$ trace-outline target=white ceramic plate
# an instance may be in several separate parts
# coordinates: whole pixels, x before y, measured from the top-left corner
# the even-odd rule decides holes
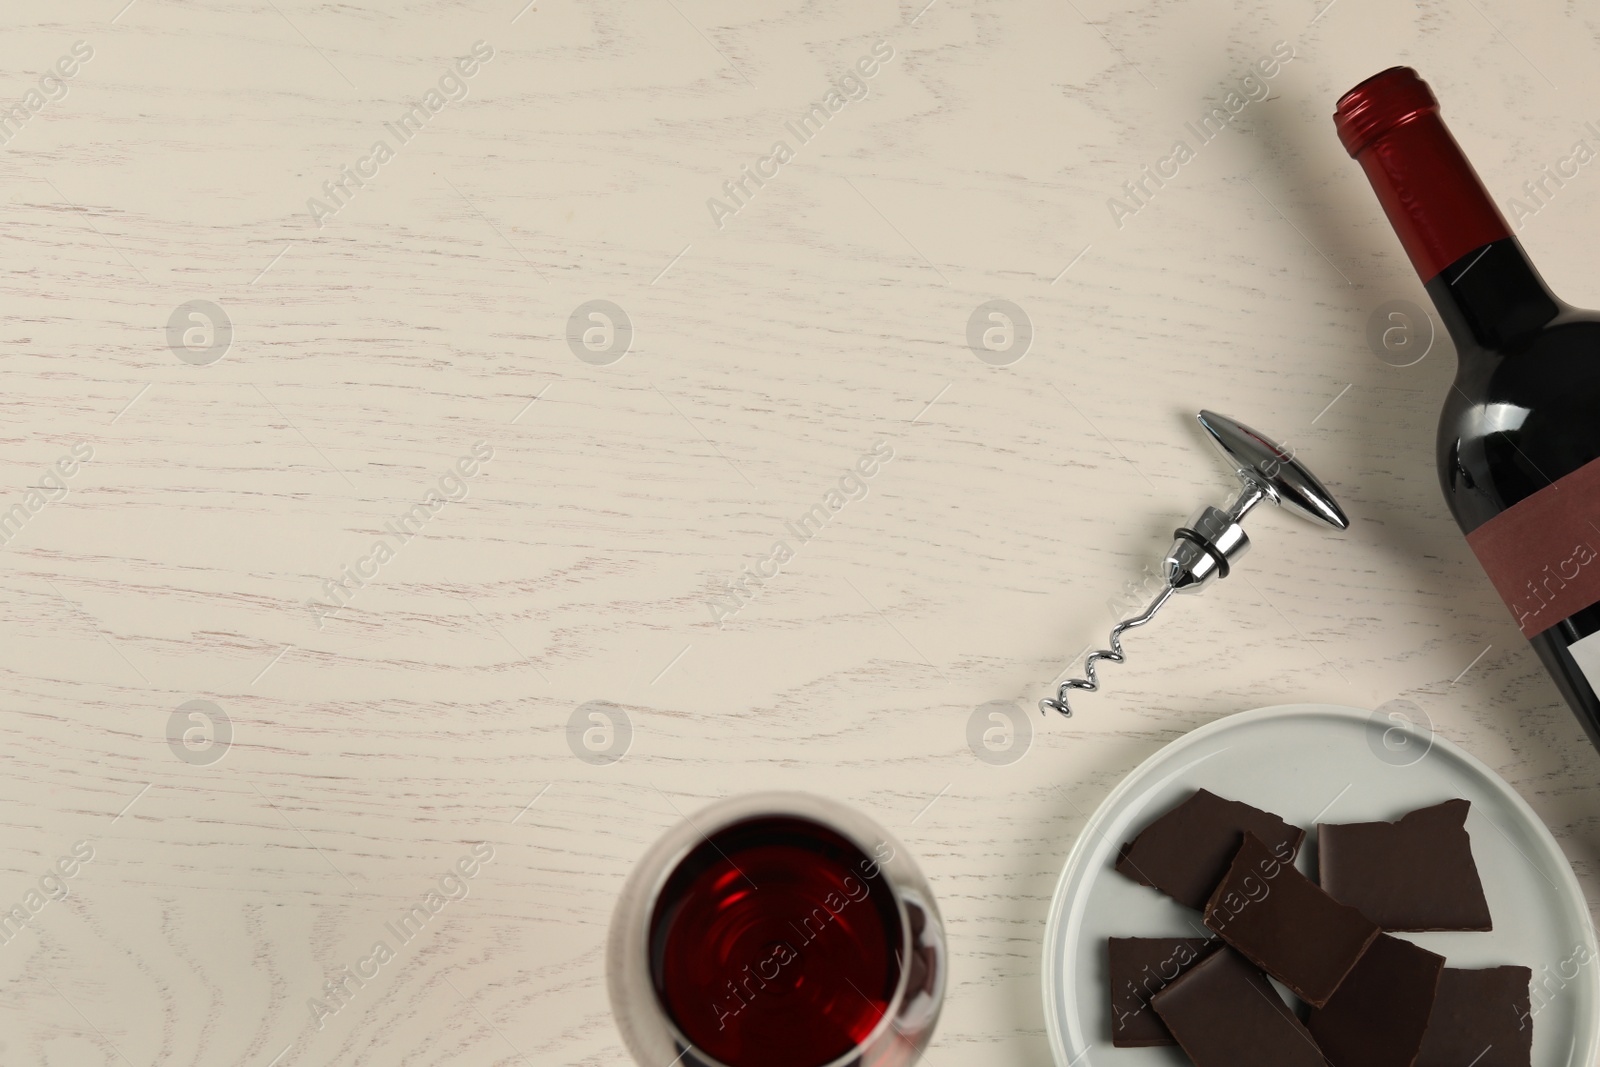
[[[1392,820],[1413,809],[1461,796],[1473,805],[1466,822],[1495,927],[1486,933],[1424,933],[1400,935],[1446,957],[1450,966],[1524,965],[1533,969],[1534,1067],[1591,1067],[1600,1062],[1600,955],[1582,892],[1555,840],[1526,803],[1488,767],[1427,729],[1361,710],[1327,705],[1290,705],[1243,712],[1204,726],[1163,748],[1131,773],[1103,802],[1077,839],[1058,884],[1046,928],[1043,968],[1045,1017],[1058,1067],[1180,1067],[1190,1061],[1174,1047],[1116,1049],[1111,1044],[1106,951],[1109,936],[1203,936],[1199,914],[1113,870],[1119,848],[1147,824],[1200,788],[1269,810],[1309,831],[1297,866],[1313,875],[1316,849],[1315,823]]]

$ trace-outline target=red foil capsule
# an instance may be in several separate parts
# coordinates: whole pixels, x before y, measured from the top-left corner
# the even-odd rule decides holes
[[[1411,67],[1392,67],[1362,82],[1339,99],[1334,116],[1337,131],[1348,153],[1360,163],[1421,280],[1426,283],[1469,252],[1511,235],[1511,229],[1439,115],[1439,104],[1428,86]]]

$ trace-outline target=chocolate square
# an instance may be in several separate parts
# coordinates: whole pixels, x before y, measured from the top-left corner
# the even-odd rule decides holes
[[[1220,944],[1211,938],[1112,938],[1108,941],[1110,988],[1111,1028],[1114,1047],[1140,1047],[1175,1044],[1173,1037],[1149,1004],[1150,999]]]
[[[1325,1067],[1324,1058],[1312,1036],[1258,969],[1225,945],[1212,952],[1153,998],[1150,1002],[1196,1067]]]
[[[1410,812],[1395,822],[1320,825],[1318,850],[1321,886],[1338,901],[1355,907],[1386,930],[1413,931],[1456,930],[1491,930],[1491,917],[1464,824],[1470,805],[1462,798]]]
[[[1215,887],[1224,876],[1247,831],[1254,834],[1287,861],[1293,860],[1306,832],[1269,812],[1201,790],[1151,823],[1121,850],[1115,869],[1134,880],[1161,890],[1188,907],[1202,910]]]
[[[1504,966],[1482,969],[1444,968],[1429,1025],[1415,1067],[1454,1067],[1468,1063],[1476,1067],[1530,1067],[1533,1023],[1529,988],[1532,972],[1528,967]]]
[[[1324,1007],[1312,1011],[1306,1023],[1332,1067],[1413,1067],[1421,1049],[1445,964],[1445,958],[1401,939],[1383,933],[1373,942]]]
[[[1377,925],[1349,906],[1340,904],[1288,863],[1279,860],[1262,841],[1248,832],[1226,875],[1206,904],[1204,924],[1300,997],[1318,1008],[1325,1005],[1380,931]]]

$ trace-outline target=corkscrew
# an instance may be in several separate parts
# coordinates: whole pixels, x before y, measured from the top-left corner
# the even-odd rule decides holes
[[[1242,485],[1225,508],[1205,506],[1186,525],[1174,530],[1174,541],[1163,562],[1164,585],[1145,610],[1117,624],[1110,632],[1109,647],[1094,652],[1084,661],[1083,676],[1060,683],[1055,697],[1039,701],[1041,714],[1053,709],[1070,718],[1069,691],[1098,691],[1097,662],[1125,663],[1121,635],[1150,621],[1175,593],[1192,594],[1229,575],[1232,566],[1247,552],[1250,542],[1240,523],[1254,507],[1265,500],[1303,517],[1342,530],[1348,528],[1349,520],[1321,482],[1289,452],[1256,431],[1232,419],[1210,411],[1201,411],[1197,418],[1211,441],[1233,468]]]

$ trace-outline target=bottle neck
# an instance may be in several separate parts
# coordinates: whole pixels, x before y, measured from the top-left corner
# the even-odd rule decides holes
[[[1428,87],[1411,68],[1397,66],[1364,81],[1339,100],[1334,117],[1336,128],[1348,152],[1361,164],[1383,208],[1424,284],[1469,253],[1512,234],[1508,225],[1439,115],[1439,104]]]
[[[1507,236],[1466,254],[1424,284],[1463,360],[1475,349],[1509,355],[1520,346],[1520,342],[1544,326],[1563,310],[1564,305],[1552,295],[1515,238]]]
[[[1505,351],[1559,313],[1563,305],[1547,290],[1468,160],[1440,118],[1438,102],[1425,82],[1409,67],[1394,67],[1366,80],[1340,99],[1333,119],[1346,150],[1360,163],[1403,246],[1463,355],[1469,347]]]

